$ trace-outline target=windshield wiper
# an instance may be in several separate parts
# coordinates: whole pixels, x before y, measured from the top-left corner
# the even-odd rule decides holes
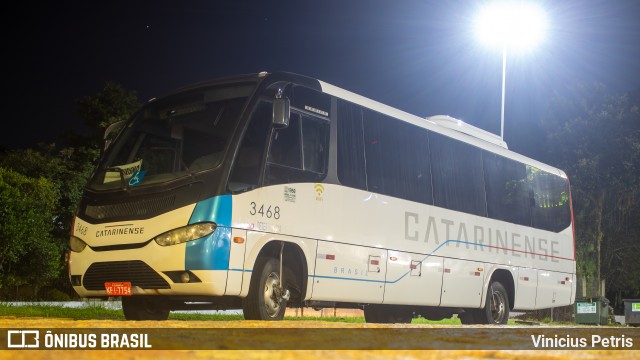
[[[125,179],[124,174],[124,170],[118,167],[109,167],[105,168],[105,173],[108,172],[115,172],[119,173],[122,187],[124,190],[128,189],[128,183]]]

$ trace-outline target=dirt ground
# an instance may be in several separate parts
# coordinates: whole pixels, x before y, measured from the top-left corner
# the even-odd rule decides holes
[[[369,360],[386,359],[567,359],[640,359],[640,350],[447,350],[276,350],[108,350],[6,350],[6,344],[0,344],[0,359],[117,359],[121,360],[130,359],[234,359],[242,360],[263,359],[316,359],[320,360],[343,359],[365,359]],[[352,328],[379,328],[392,327],[396,328],[443,327],[439,325],[397,325],[357,324],[316,321],[286,321],[276,322],[242,321],[209,322],[205,321],[165,321],[161,322],[145,321],[79,320],[40,318],[26,318],[0,317],[0,328],[20,329],[37,328],[41,329],[72,328],[76,329],[107,328],[121,329],[132,328],[160,328],[169,329],[220,328],[224,329],[269,328],[333,328],[337,329]],[[529,336],[532,327],[517,327],[509,330],[516,336]],[[507,339],[491,339],[491,327],[478,326],[486,329],[488,341],[510,341]],[[445,327],[455,332],[457,327]],[[633,340],[640,342],[640,338]]]

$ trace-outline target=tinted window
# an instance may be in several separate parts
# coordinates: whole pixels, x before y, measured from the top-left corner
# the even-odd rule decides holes
[[[364,125],[367,184],[369,191],[375,192],[418,202],[432,204],[431,175],[429,160],[429,140],[426,131],[417,127],[369,110],[364,110]]]
[[[298,114],[291,114],[290,123],[288,127],[281,129],[277,129],[273,131],[271,139],[271,145],[268,159],[269,163],[291,168],[302,169],[301,127]]]
[[[486,208],[481,151],[476,147],[457,141],[436,133],[430,132],[429,137],[433,184],[434,205],[454,210],[482,216],[486,216]]]
[[[570,213],[569,196],[569,187],[568,180],[563,178],[540,170],[527,165],[527,170],[530,183],[532,198],[531,210],[532,214],[532,226],[546,230],[557,232],[561,231],[570,226],[571,217]]]
[[[327,121],[322,120],[292,112],[288,128],[274,129],[272,133],[264,184],[273,184],[297,182],[313,182],[322,180],[326,172],[326,164],[328,152],[328,135],[329,127]]]
[[[338,178],[343,185],[360,189],[366,189],[365,166],[364,150],[362,116],[362,111],[360,107],[342,100],[338,100]]]
[[[530,215],[530,203],[531,201],[525,165],[519,162],[490,153],[484,152],[483,157],[486,191],[488,215],[492,218],[520,225],[530,226],[531,222]]]
[[[233,192],[242,192],[256,187],[259,182],[261,164],[268,135],[268,130],[271,123],[272,105],[270,102],[261,102],[253,113],[250,123],[244,135],[241,146],[238,151],[228,185],[229,189]]]
[[[301,123],[302,129],[302,150],[303,160],[302,164],[305,171],[309,171],[317,173],[324,173],[326,167],[326,163],[328,151],[326,147],[328,145],[327,136],[328,127],[326,122],[320,121],[307,120]]]
[[[567,180],[516,161],[485,151],[473,146],[372,111],[338,99],[338,178],[343,185],[424,203],[517,224],[557,232],[570,227],[569,186]]]
[[[101,190],[119,188],[126,186],[142,186],[169,181],[214,168],[221,164],[226,149],[235,132],[239,117],[246,101],[246,97],[253,89],[253,85],[237,86],[205,89],[178,95],[150,103],[141,110],[110,147],[98,170],[89,184],[92,189]],[[131,179],[135,173],[135,179]]]

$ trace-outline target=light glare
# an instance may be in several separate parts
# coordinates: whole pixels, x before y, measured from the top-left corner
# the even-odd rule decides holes
[[[544,37],[546,29],[546,16],[543,10],[539,7],[533,4],[522,2],[512,2],[500,2],[492,4],[481,10],[476,20],[475,27],[476,33],[483,42],[500,47],[505,47],[518,50],[529,48],[540,42]]]

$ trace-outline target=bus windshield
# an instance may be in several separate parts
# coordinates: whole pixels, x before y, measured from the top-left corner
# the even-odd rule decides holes
[[[96,190],[103,190],[150,185],[172,180],[217,167],[221,162],[230,140],[236,128],[240,114],[249,96],[255,87],[255,83],[248,84],[235,84],[231,86],[207,88],[179,94],[151,103],[139,111],[118,136],[115,141],[109,148],[98,169],[89,183],[89,188]]]

